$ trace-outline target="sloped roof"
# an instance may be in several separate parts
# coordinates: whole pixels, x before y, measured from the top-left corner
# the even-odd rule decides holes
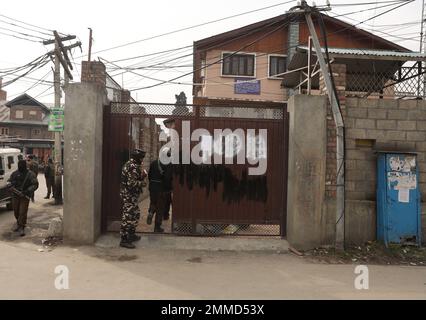
[[[6,106],[10,108],[11,107],[16,105],[31,106],[37,106],[42,108],[45,112],[50,113],[50,109],[45,105],[38,101],[32,97],[25,93],[21,95],[6,103]]]
[[[220,45],[224,40],[233,38],[255,30],[260,29],[266,26],[273,26],[280,23],[289,22],[291,16],[294,21],[294,15],[299,13],[300,19],[304,19],[300,13],[293,12],[291,13],[287,13],[252,24],[226,32],[193,42],[195,47],[202,47],[207,46],[211,47],[215,45]],[[408,52],[412,51],[408,49],[365,30],[356,27],[350,24],[336,18],[320,13],[322,16],[324,21],[333,23],[340,26],[344,29],[347,29],[372,39],[376,42],[392,47],[394,50],[402,52]]]

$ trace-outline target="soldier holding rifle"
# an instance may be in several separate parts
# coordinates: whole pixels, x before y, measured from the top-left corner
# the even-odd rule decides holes
[[[27,219],[27,215],[30,198],[34,197],[34,192],[38,187],[38,182],[37,178],[34,173],[27,168],[27,164],[25,160],[19,160],[18,165],[18,170],[14,171],[8,181],[9,190],[12,192],[12,203],[15,217],[17,221],[17,226],[14,230],[14,232],[18,232],[20,236],[25,236],[25,230]]]

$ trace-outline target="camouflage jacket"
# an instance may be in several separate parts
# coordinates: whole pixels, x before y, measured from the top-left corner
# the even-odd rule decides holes
[[[131,159],[123,166],[121,175],[121,179],[120,192],[134,195],[138,195],[142,193],[142,188],[145,184],[144,180],[145,178],[140,164],[138,164],[135,160]]]

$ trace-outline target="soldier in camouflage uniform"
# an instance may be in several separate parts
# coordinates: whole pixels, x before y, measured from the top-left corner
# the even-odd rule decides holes
[[[134,241],[139,241],[140,237],[135,234],[139,219],[140,219],[140,211],[138,205],[139,197],[142,192],[142,188],[145,184],[144,180],[146,177],[146,171],[142,169],[143,159],[145,155],[144,151],[136,149],[132,152],[130,160],[123,166],[121,177],[120,195],[121,195],[123,205],[122,209],[121,238],[120,246],[131,249],[135,248]]]

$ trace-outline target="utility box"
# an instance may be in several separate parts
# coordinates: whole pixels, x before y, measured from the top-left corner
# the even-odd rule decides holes
[[[387,247],[389,243],[406,244],[413,244],[421,246],[421,219],[420,192],[418,186],[418,178],[417,155],[413,153],[383,152],[379,152],[377,171],[378,176],[377,183],[377,237],[379,241],[384,242]]]

